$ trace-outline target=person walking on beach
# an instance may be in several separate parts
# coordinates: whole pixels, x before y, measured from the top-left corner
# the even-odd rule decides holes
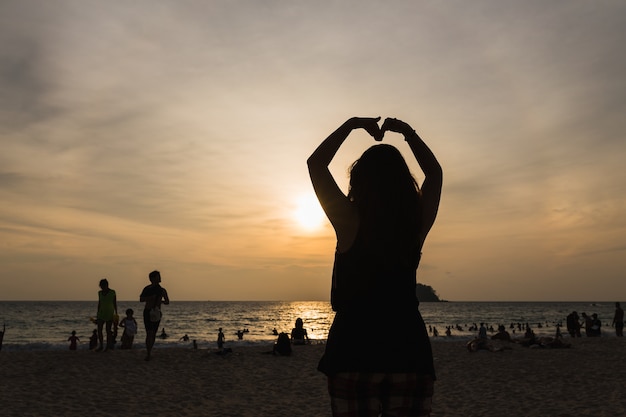
[[[117,309],[116,294],[113,289],[109,288],[109,284],[107,279],[101,279],[99,285],[101,289],[98,293],[98,299],[97,316],[96,320],[98,333],[98,339],[99,345],[96,351],[108,350],[106,349],[111,346],[113,337],[112,328],[114,318],[117,314]],[[106,345],[104,345],[103,328],[106,324]]]
[[[621,307],[619,302],[615,302],[615,312],[612,324],[613,328],[615,326],[616,336],[621,337],[623,337],[624,319],[624,312],[622,308]]]
[[[161,279],[160,271],[155,270],[149,273],[149,279],[151,284],[145,287],[140,295],[140,302],[144,302],[143,320],[146,332],[146,337],[145,341],[147,352],[145,359],[148,362],[151,358],[151,352],[155,342],[162,315],[161,310],[161,304],[166,305],[170,302],[167,291],[160,285]]]
[[[312,184],[321,205],[334,228],[337,239],[331,289],[331,305],[336,313],[318,369],[327,375],[333,416],[387,415],[391,410],[398,415],[430,415],[435,376],[432,351],[427,330],[418,308],[419,302],[416,296],[416,274],[424,241],[436,218],[442,187],[442,169],[432,152],[408,123],[388,117],[379,128],[380,118],[365,118],[353,117],[344,123],[321,143],[307,161]],[[351,167],[348,194],[344,195],[327,167],[351,132],[362,128],[376,141],[382,141],[387,131],[402,134],[425,176],[421,189],[415,180],[399,150],[392,145],[378,144],[367,149]],[[389,344],[389,334],[403,335]],[[366,333],[369,339],[365,344],[361,338]]]
[[[121,339],[121,349],[131,349],[134,341],[134,336],[136,335],[138,326],[135,318],[134,317],[134,310],[130,308],[125,310],[126,317],[121,320],[119,325],[123,328],[123,333]]]

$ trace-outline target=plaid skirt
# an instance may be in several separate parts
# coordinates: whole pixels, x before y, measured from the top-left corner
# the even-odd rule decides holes
[[[430,416],[431,408],[434,385],[434,379],[429,375],[422,375],[414,373],[380,373],[358,372],[341,372],[328,377],[328,388],[331,399],[332,412],[334,417],[397,417]]]

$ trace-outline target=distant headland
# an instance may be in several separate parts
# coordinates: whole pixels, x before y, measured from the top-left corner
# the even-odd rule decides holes
[[[417,297],[420,302],[444,302],[447,300],[440,299],[435,290],[431,286],[423,284],[417,283],[416,286],[416,293]]]

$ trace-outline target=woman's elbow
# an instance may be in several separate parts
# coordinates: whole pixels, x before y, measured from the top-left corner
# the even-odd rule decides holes
[[[426,173],[425,171],[425,176],[431,180],[435,181],[442,182],[443,178],[443,171],[441,165],[437,163],[438,164],[434,164],[431,168],[430,166]]]
[[[309,171],[314,170],[317,166],[318,168],[319,164],[313,154],[307,160],[307,166],[309,170]]]

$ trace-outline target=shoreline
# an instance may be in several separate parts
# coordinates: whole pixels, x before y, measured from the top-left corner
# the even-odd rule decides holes
[[[0,352],[56,352],[69,350],[69,342],[64,341],[54,344],[45,342],[23,343],[4,343],[0,348]],[[245,338],[241,340],[227,339],[225,347],[236,349],[260,348],[267,346],[271,347],[277,336],[272,335],[265,339],[250,340]],[[428,335],[432,344],[445,343],[466,343],[477,336],[477,331],[468,332],[447,336],[440,331],[439,336]],[[193,346],[193,341],[184,342],[174,338],[162,339],[157,336],[155,349],[173,349],[190,350]],[[554,338],[554,330],[534,329],[537,338]],[[145,349],[144,336],[140,334],[134,341],[132,350],[138,350]],[[590,338],[603,340],[610,339],[620,339],[615,334],[614,329],[606,330],[600,337]],[[215,345],[215,341],[197,341],[198,350],[212,349]],[[581,338],[574,339],[564,331],[561,339],[565,342],[589,338],[583,333]],[[515,333],[510,335],[513,341],[519,343],[525,340],[523,333]],[[77,351],[89,351],[88,342],[80,340]],[[327,339],[309,339],[312,345],[325,345]],[[121,343],[119,336],[114,350],[120,350]],[[488,331],[487,335],[489,339],[497,332]]]
[[[213,350],[182,348],[155,348],[151,362],[144,361],[145,349],[117,350],[107,352],[77,351],[0,351],[0,385],[3,395],[3,416],[46,416],[50,415],[79,416],[218,416],[331,416],[325,376],[315,369],[323,352],[324,344],[294,346],[292,357],[272,356],[271,345],[235,347],[229,355],[216,355]],[[567,349],[532,349],[516,344],[506,344],[510,349],[498,352],[481,351],[470,353],[465,346],[467,341],[432,342],[437,375],[432,416],[605,416],[626,415],[626,396],[622,393],[626,373],[626,339],[614,337],[572,339],[566,336],[565,341],[573,345]]]

